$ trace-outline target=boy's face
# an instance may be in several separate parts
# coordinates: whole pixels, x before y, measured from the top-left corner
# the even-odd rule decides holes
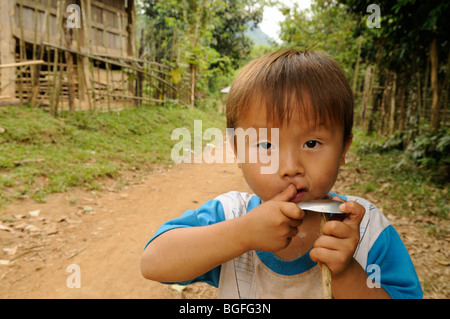
[[[254,127],[257,133],[259,128],[267,128],[267,136],[258,135],[258,139],[247,139],[245,146],[245,161],[239,165],[248,184],[254,192],[258,196],[264,201],[269,200],[293,183],[297,189],[297,195],[290,201],[297,202],[314,200],[326,197],[336,181],[340,165],[345,164],[345,156],[351,144],[351,139],[344,144],[342,126],[325,124],[316,126],[313,120],[309,120],[294,113],[290,121],[289,125],[285,122],[279,126],[275,126],[267,120],[264,108],[257,110],[254,106],[246,117],[237,123],[237,127],[241,127],[245,130]],[[256,162],[249,162],[249,151],[262,148],[272,157],[278,156],[278,169],[275,173],[267,174],[261,174],[261,167],[268,165],[261,162],[259,156]],[[279,137],[277,142],[276,135],[272,140],[271,129],[278,127]]]

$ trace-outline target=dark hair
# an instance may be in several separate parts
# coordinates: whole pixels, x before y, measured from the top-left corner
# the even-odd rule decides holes
[[[292,49],[287,49],[269,54],[255,60],[244,67],[231,86],[226,102],[227,114],[227,127],[235,128],[239,120],[244,118],[252,107],[266,107],[267,119],[281,125],[285,119],[288,123],[294,111],[298,112],[303,116],[309,117],[318,123],[328,123],[342,125],[344,129],[344,143],[350,138],[353,124],[353,110],[354,106],[353,95],[346,76],[335,60],[323,53],[316,51],[300,51]]]

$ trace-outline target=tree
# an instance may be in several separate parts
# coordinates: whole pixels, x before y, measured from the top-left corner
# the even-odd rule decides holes
[[[381,9],[381,29],[373,32],[365,27],[366,10],[371,1],[342,0],[346,5],[347,11],[354,16],[358,24],[359,33],[364,33],[369,36],[367,43],[371,46],[362,51],[369,63],[376,63],[379,69],[386,69],[395,73],[402,84],[398,88],[407,88],[403,91],[395,92],[397,99],[408,102],[401,94],[406,94],[415,98],[415,103],[408,103],[408,109],[405,113],[400,107],[400,114],[395,114],[398,119],[396,128],[404,128],[400,123],[406,123],[404,115],[413,111],[412,105],[418,105],[416,112],[426,107],[428,89],[428,85],[431,81],[432,101],[430,107],[430,126],[432,131],[437,131],[439,127],[441,106],[446,109],[448,105],[443,105],[443,96],[449,96],[445,91],[445,86],[439,83],[445,83],[448,78],[445,66],[448,63],[450,44],[448,40],[450,27],[448,16],[450,15],[450,3],[446,1],[431,0],[425,1],[403,0],[399,1],[385,0],[377,2]],[[385,89],[395,83],[385,83]],[[374,52],[378,52],[378,59],[374,59]],[[423,113],[419,120],[423,121]],[[355,37],[359,35],[355,32]]]
[[[292,8],[283,6],[281,10],[285,17],[285,21],[280,24],[281,29],[280,36],[284,46],[293,47],[300,49],[319,49],[324,51],[331,55],[340,63],[350,80],[352,78],[353,64],[357,56],[358,47],[353,38],[353,30],[355,26],[355,22],[349,15],[345,14],[344,6],[335,1],[318,0],[311,3],[311,10],[301,10],[296,2]]]
[[[262,14],[262,9],[252,5],[261,1],[254,0],[249,3],[242,0],[186,0],[182,1],[172,0],[159,1],[155,0],[143,0],[142,5],[146,18],[146,29],[150,30],[147,34],[148,53],[157,63],[170,63],[179,72],[174,72],[173,76],[178,80],[182,78],[182,86],[187,80],[189,84],[189,105],[194,106],[195,100],[207,90],[209,79],[220,70],[227,73],[230,67],[237,67],[243,55],[248,53],[250,42],[244,35],[245,23],[251,21],[260,22]]]
[[[248,55],[252,47],[252,42],[245,34],[246,28],[258,26],[262,19],[262,12],[263,6],[257,6],[256,4],[262,1],[224,0],[225,6],[217,14],[220,18],[212,31],[212,38],[211,47],[217,51],[221,56],[230,58],[232,67],[236,69],[241,66],[243,57]],[[218,63],[212,66],[213,67],[218,67]]]

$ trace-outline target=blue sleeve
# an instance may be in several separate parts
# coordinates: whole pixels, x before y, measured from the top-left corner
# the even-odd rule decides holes
[[[207,202],[195,210],[187,210],[182,216],[169,221],[165,223],[159,228],[151,239],[147,243],[145,247],[157,237],[165,232],[176,228],[189,227],[206,226],[226,220],[221,202],[218,200],[212,200]],[[220,272],[220,266],[217,267],[202,275],[193,279],[176,283],[182,285],[186,285],[197,282],[205,282],[215,287],[218,287]],[[169,285],[174,283],[165,283]]]
[[[423,298],[423,294],[419,280],[409,255],[400,237],[391,224],[382,231],[369,251],[367,262],[367,268],[372,265],[378,265],[381,285],[393,299],[418,299]],[[371,272],[369,271],[369,277]]]
[[[329,193],[333,199],[334,196],[336,196],[344,200],[345,201],[347,201],[347,196],[340,195],[333,192],[329,192]]]

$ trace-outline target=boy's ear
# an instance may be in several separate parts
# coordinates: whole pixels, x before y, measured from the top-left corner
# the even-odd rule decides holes
[[[340,163],[340,165],[344,165],[345,163],[345,159],[346,155],[349,150],[350,147],[352,143],[353,138],[353,134],[352,136],[351,134],[347,141],[344,142],[344,147]]]

